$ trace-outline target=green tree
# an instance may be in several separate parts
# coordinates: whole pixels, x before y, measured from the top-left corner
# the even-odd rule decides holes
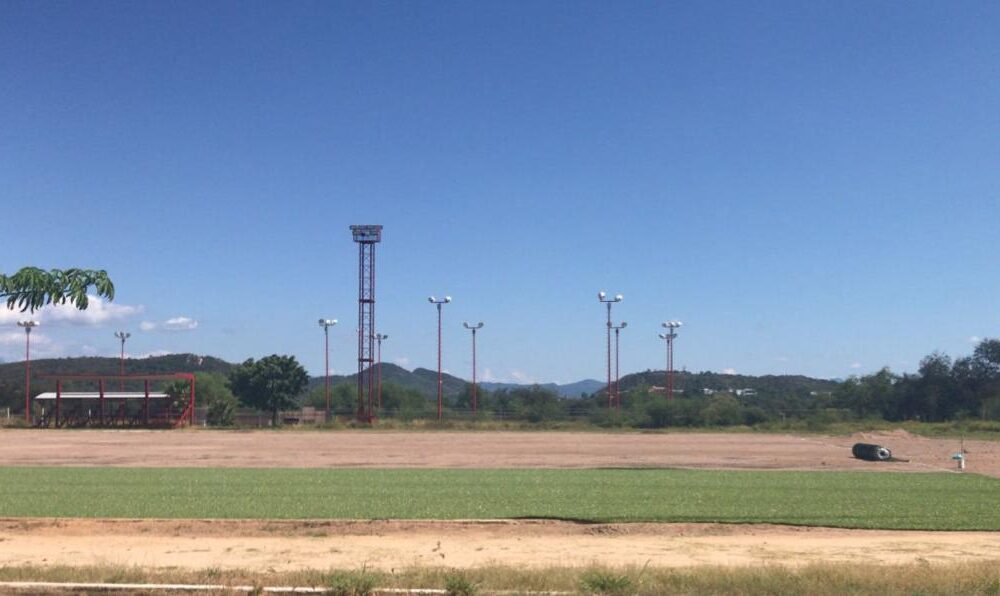
[[[720,393],[713,396],[703,410],[702,413],[706,425],[727,426],[731,426],[741,424],[743,420],[742,408],[738,400],[729,395]]]
[[[308,374],[293,356],[270,355],[257,361],[251,358],[232,370],[229,376],[230,386],[234,394],[244,403],[255,408],[271,412],[273,427],[278,425],[278,411],[297,405],[295,399],[303,392],[308,383]]]
[[[87,291],[93,286],[98,296],[113,301],[115,289],[105,270],[68,269],[64,270],[54,269],[47,271],[34,267],[24,267],[12,275],[0,274],[0,298],[6,299],[8,309],[18,309],[22,312],[32,312],[48,304],[60,304],[68,302],[80,310],[87,309],[89,302]]]
[[[235,422],[238,402],[228,385],[226,376],[218,373],[208,372],[200,372],[195,374],[196,378],[196,398],[198,403],[206,407],[206,421],[211,426],[232,426]]]

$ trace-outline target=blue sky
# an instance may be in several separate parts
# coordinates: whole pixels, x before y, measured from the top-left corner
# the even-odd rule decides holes
[[[481,320],[480,374],[494,380],[565,381],[604,376],[604,313],[596,291],[625,294],[614,318],[630,323],[622,336],[622,371],[662,368],[661,320],[682,319],[675,364],[689,369],[843,377],[888,366],[910,372],[929,351],[968,354],[976,337],[997,336],[1000,227],[1000,4],[982,2],[716,2],[577,2],[135,3],[5,2],[0,7],[0,271],[26,266],[107,268],[119,289],[116,301],[86,314],[40,313],[39,355],[113,354],[115,329],[129,329],[128,353],[194,352],[238,360],[274,353],[294,354],[316,375],[322,372],[321,316],[342,321],[330,334],[334,370],[354,371],[357,275],[349,224],[378,222],[386,227],[378,253],[378,328],[389,335],[382,356],[408,367],[435,367],[435,312],[426,295],[453,295],[445,310],[444,367],[468,377],[469,339],[460,322]],[[13,314],[0,312],[0,359],[19,359],[22,345]]]

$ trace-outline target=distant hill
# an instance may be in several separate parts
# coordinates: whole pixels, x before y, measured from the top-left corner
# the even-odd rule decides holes
[[[547,383],[538,385],[539,387],[553,391],[563,397],[572,398],[577,398],[584,394],[590,394],[596,391],[603,389],[605,383],[591,379],[586,379],[578,382],[565,384]],[[485,382],[480,385],[486,389],[492,391],[500,389],[513,389],[534,386],[530,384],[507,383],[489,382]]]
[[[383,383],[392,383],[418,392],[428,398],[437,398],[437,371],[421,368],[410,371],[391,363],[382,363],[382,377]],[[442,377],[442,384],[443,394],[447,397],[454,397],[459,395],[464,391],[467,381],[443,372]],[[350,375],[331,375],[331,384],[335,385],[343,383],[357,383],[357,373]],[[324,376],[310,377],[310,387],[322,385],[324,381]]]
[[[696,373],[678,370],[675,374],[675,390],[701,392],[705,390],[720,392],[731,390],[752,389],[759,393],[807,395],[813,392],[824,393],[833,391],[838,384],[835,380],[813,378],[801,375],[770,375],[756,376],[718,373],[707,371]],[[619,389],[625,391],[639,385],[664,387],[665,383],[665,374],[664,370],[648,371],[626,375],[619,380]],[[599,390],[603,391],[605,383],[601,383]]]

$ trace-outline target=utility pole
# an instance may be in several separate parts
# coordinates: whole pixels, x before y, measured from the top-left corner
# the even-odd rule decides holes
[[[377,341],[377,405],[380,410],[382,407],[382,373],[381,366],[382,362],[381,355],[381,345],[382,341],[390,337],[386,334],[377,333],[375,337]]]
[[[325,339],[325,376],[324,380],[325,392],[325,421],[329,422],[331,418],[330,383],[329,356],[329,327],[336,325],[338,321],[335,319],[318,319],[319,326],[323,328]]]
[[[117,331],[113,335],[119,339],[121,344],[120,367],[120,390],[124,392],[124,363],[125,359],[124,348],[126,340],[130,337],[130,333],[123,331]]]
[[[623,296],[619,293],[612,298],[607,298],[607,295],[603,290],[598,293],[599,302],[607,304],[607,377],[608,407],[610,411],[613,397],[612,392],[611,357],[611,314],[612,304],[623,300]]]
[[[619,334],[621,330],[627,327],[627,322],[623,322],[617,326],[612,325],[609,327],[615,331],[615,367],[614,390],[615,402],[619,414],[621,409],[621,402],[619,390]]]
[[[437,364],[438,368],[437,395],[437,420],[442,420],[443,392],[442,369],[442,305],[451,302],[451,296],[445,296],[443,300],[438,300],[433,295],[428,298],[429,302],[436,305],[437,309]]]
[[[677,336],[676,330],[684,324],[680,321],[673,320],[662,323],[662,327],[667,328],[667,333],[663,334],[658,334],[660,338],[666,340],[666,384],[667,400],[671,402],[674,398],[673,388],[674,384],[673,347],[674,340]]]
[[[17,322],[17,325],[25,329],[26,337],[25,379],[25,420],[30,426],[31,420],[30,397],[30,336],[32,329],[40,324],[37,320],[26,320]]]
[[[472,338],[472,400],[471,404],[473,417],[475,417],[477,410],[477,395],[476,372],[476,341],[477,331],[483,327],[485,323],[481,322],[474,326],[469,325],[467,322],[463,322],[463,326],[467,329],[471,330]]]

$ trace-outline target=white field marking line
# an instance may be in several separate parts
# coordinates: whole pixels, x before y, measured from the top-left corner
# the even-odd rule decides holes
[[[8,588],[14,590],[33,590],[43,588],[53,588],[76,591],[81,590],[100,590],[104,591],[127,590],[187,591],[233,591],[250,593],[257,589],[253,586],[236,586],[197,584],[149,584],[54,582],[28,581],[14,581],[12,582],[0,582],[0,588]],[[448,594],[445,589],[418,588],[376,588],[371,592],[375,594],[428,595]],[[259,588],[266,593],[328,593],[328,588],[276,586]],[[506,595],[511,594],[526,594],[540,596],[567,596],[577,593],[561,591],[546,591],[532,592],[507,590],[483,591],[486,594]]]

